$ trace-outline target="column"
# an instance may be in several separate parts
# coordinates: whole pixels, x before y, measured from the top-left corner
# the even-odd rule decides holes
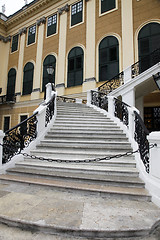
[[[95,68],[95,26],[96,18],[95,14],[96,10],[96,1],[94,0],[90,0],[86,2],[86,61],[85,76],[85,80],[83,83],[83,92],[86,92],[87,90],[96,88]]]
[[[27,28],[22,28],[24,29],[19,30],[20,40],[19,55],[18,64],[17,76],[16,81],[15,92],[17,96],[16,98],[16,102],[19,102],[20,100],[21,92],[22,88],[23,76],[23,62],[24,56],[25,40],[25,35],[27,32]]]
[[[143,96],[136,99],[136,108],[140,111],[140,115],[143,120],[144,118],[144,101]]]
[[[67,12],[69,11],[69,7],[67,3],[65,6],[59,9],[58,8],[58,12],[60,16],[59,37],[59,43],[58,56],[57,73],[56,89],[58,93],[58,95],[64,95],[65,83],[65,76],[66,58],[66,46],[67,28]]]
[[[44,33],[44,25],[46,21],[45,17],[40,18],[42,19],[37,20],[38,36],[37,44],[36,61],[34,73],[34,75],[33,90],[31,96],[31,100],[35,99],[39,99],[40,95],[41,83],[41,76],[42,62],[43,47]]]
[[[126,91],[122,96],[122,101],[132,107],[135,107],[135,89],[133,88],[131,89],[126,89]]]
[[[133,38],[133,13],[132,0],[123,0],[121,1],[122,15],[122,47],[123,65],[123,69],[127,69],[126,68],[134,63],[134,55]]]
[[[6,95],[7,88],[7,84],[8,68],[9,53],[10,49],[10,42],[11,38],[9,37],[6,38],[0,35],[0,51],[1,55],[0,62],[0,77],[1,75],[0,82],[0,88],[2,88],[2,93],[0,94],[5,95]]]

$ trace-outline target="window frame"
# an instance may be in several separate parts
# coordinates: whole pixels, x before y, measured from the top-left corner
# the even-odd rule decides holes
[[[58,16],[57,12],[47,17],[46,31],[46,38],[48,38],[53,36],[57,34],[58,32]],[[48,19],[56,15],[56,32],[49,35],[48,34]]]
[[[12,36],[12,40],[11,49],[11,53],[14,53],[18,51],[19,47],[19,34],[16,34]],[[18,36],[17,39],[18,39],[17,42],[17,46],[16,50],[13,51],[13,38],[15,37]]]
[[[110,13],[115,11],[118,10],[118,0],[115,0],[115,8],[112,9],[104,12],[102,14],[102,11],[101,0],[99,0],[99,16],[103,16]]]
[[[37,31],[37,25],[35,24],[31,25],[33,26],[28,27],[27,36],[27,46],[30,46],[36,43]],[[34,41],[35,42],[29,43],[29,30],[34,27],[35,25],[35,32],[34,36],[35,34]]]
[[[84,0],[80,0],[78,1],[77,1],[70,6],[70,28],[72,28],[80,25],[84,23],[84,9],[85,3],[84,5]],[[82,21],[81,21],[77,23],[72,25],[72,8],[73,6],[79,4],[77,3],[82,2]]]

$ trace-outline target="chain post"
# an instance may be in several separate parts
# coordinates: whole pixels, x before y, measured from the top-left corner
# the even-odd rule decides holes
[[[4,134],[2,130],[0,130],[0,168],[2,167],[2,163],[3,149],[3,139],[5,134]]]

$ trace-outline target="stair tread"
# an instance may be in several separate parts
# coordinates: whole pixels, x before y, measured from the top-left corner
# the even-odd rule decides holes
[[[45,179],[34,178],[21,176],[11,175],[7,174],[5,175],[0,175],[0,180],[9,180],[16,181],[24,183],[35,184],[39,184],[44,186],[48,186],[66,188],[80,190],[85,190],[99,192],[105,193],[106,192],[110,193],[123,194],[135,195],[142,196],[149,196],[147,190],[138,188],[119,187],[115,186],[110,186],[95,184],[84,183],[76,182],[69,182],[57,180]]]

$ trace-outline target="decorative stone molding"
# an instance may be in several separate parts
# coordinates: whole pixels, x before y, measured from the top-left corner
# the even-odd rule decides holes
[[[56,87],[57,88],[65,87],[65,84],[63,83],[59,84],[57,84]]]
[[[69,11],[69,5],[67,3],[64,7],[60,8],[58,8],[58,13],[61,15],[64,11],[67,12]]]
[[[38,27],[39,26],[41,26],[39,25],[44,24],[46,23],[46,19],[47,18],[43,17],[39,19],[39,21],[38,19],[36,23]]]
[[[0,36],[0,41],[4,41],[2,42],[6,43],[11,41],[11,36],[5,37],[1,35]]]
[[[95,82],[96,80],[96,78],[94,77],[90,78],[86,78],[84,82]]]
[[[40,88],[36,88],[35,90],[34,88],[32,92],[40,92]]]
[[[25,27],[19,30],[19,34],[21,37],[22,34],[26,34],[27,32],[27,28]]]

